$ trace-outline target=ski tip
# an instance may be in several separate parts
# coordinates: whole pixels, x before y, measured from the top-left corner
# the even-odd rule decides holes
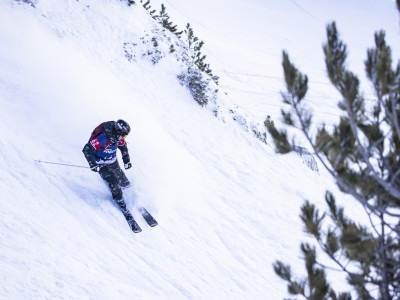
[[[137,226],[131,226],[131,230],[135,233],[139,233],[143,230],[138,226],[140,225],[135,225]]]
[[[141,227],[136,223],[136,221],[135,221],[131,223],[129,223],[131,229],[134,233],[138,233],[142,231]]]

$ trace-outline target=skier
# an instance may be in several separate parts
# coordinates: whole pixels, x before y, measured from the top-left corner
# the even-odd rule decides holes
[[[86,144],[82,150],[89,164],[91,170],[99,173],[101,177],[107,184],[111,192],[113,200],[117,203],[129,224],[133,218],[126,206],[121,188],[126,188],[130,186],[129,180],[119,165],[117,158],[117,148],[121,151],[124,168],[128,169],[132,167],[125,138],[130,132],[130,125],[125,121],[120,119],[116,121],[108,121],[101,124],[94,129],[87,144]]]

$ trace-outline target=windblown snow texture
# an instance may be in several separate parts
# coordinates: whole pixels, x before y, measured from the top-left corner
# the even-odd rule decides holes
[[[176,59],[182,52],[177,45],[171,54],[168,41],[183,44],[161,29],[137,0],[133,6],[118,0],[51,0],[25,1],[3,0],[0,4],[0,257],[0,299],[281,299],[287,296],[286,285],[273,273],[272,264],[277,258],[291,264],[296,274],[303,274],[304,266],[300,259],[299,244],[305,238],[299,218],[299,208],[305,198],[323,208],[325,190],[329,188],[354,216],[362,209],[341,194],[323,169],[319,168],[320,175],[305,166],[296,153],[283,156],[275,154],[270,138],[264,143],[256,136],[268,114],[280,126],[281,93],[283,89],[281,58],[282,49],[286,49],[298,67],[310,77],[310,91],[307,97],[318,124],[324,122],[329,126],[339,118],[338,93],[327,83],[321,46],[325,39],[325,25],[334,18],[349,50],[349,68],[362,75],[366,48],[373,46],[373,31],[384,28],[397,61],[399,50],[398,16],[393,1],[362,0],[317,3],[311,0],[293,1],[168,0],[164,2],[173,22],[182,30],[189,21],[196,36],[205,42],[203,50],[214,73],[220,76],[217,99],[204,107],[197,104],[186,87],[181,85],[176,77],[185,70],[184,62]],[[104,121],[126,119],[133,128],[127,141],[133,167],[125,172],[133,186],[123,191],[128,207],[142,229],[140,234],[133,234],[101,179],[89,169],[38,163],[34,160],[76,165],[88,165],[81,151],[94,127]],[[134,206],[147,208],[159,223],[155,228],[149,227]],[[162,0],[151,0],[153,9],[160,10]],[[329,279],[341,283],[340,275],[328,273]],[[299,137],[298,146],[310,149],[306,142]]]

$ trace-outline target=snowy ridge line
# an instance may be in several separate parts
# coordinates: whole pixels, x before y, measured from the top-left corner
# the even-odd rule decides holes
[[[283,81],[284,79],[283,77],[275,76],[264,75],[258,74],[245,73],[235,72],[225,71],[224,69],[223,73],[230,74],[248,76],[257,77],[261,77],[266,78],[279,80]],[[332,84],[328,82],[316,81],[312,81],[310,80],[307,82],[312,83],[326,85],[332,85]]]

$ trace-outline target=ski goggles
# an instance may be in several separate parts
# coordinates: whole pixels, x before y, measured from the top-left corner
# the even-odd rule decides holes
[[[118,140],[127,139],[125,138],[129,135],[127,134],[118,134],[117,138],[118,136]]]

